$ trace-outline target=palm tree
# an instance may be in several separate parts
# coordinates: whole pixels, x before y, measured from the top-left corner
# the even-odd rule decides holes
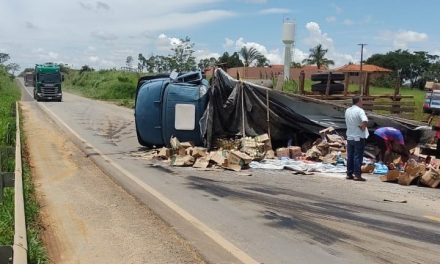
[[[249,48],[249,49],[245,46],[243,46],[240,51],[240,54],[243,59],[244,66],[247,67],[253,62],[262,56],[262,54],[253,47]]]
[[[312,65],[316,64],[319,70],[322,66],[328,67],[330,65],[334,65],[334,61],[326,58],[325,59],[325,55],[328,51],[328,49],[323,49],[322,45],[318,44],[317,46],[309,50],[310,52],[309,56],[308,58],[303,60],[303,64],[304,63],[308,65]]]

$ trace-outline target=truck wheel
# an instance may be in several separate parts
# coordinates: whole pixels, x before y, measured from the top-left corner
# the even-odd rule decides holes
[[[136,127],[136,134],[138,141],[139,144],[146,147],[150,149],[154,147],[152,145],[145,142],[141,137],[138,129],[137,124],[135,125]]]

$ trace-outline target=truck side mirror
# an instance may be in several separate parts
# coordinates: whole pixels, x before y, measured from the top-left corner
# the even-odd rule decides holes
[[[63,76],[62,74],[62,82],[64,82],[65,78],[64,74]]]

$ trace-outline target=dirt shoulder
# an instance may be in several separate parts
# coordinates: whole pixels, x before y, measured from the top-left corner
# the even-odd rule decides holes
[[[200,255],[168,225],[150,210],[141,204],[112,181],[70,141],[66,135],[49,119],[45,115],[34,102],[21,102],[23,112],[24,124],[24,132],[27,138],[27,146],[37,194],[41,207],[41,220],[44,227],[43,238],[48,249],[49,258],[51,263],[205,263]]]

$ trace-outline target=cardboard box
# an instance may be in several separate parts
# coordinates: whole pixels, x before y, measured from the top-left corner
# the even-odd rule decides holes
[[[380,180],[383,182],[393,182],[397,181],[400,175],[400,172],[397,170],[389,170],[387,174],[380,177]]]
[[[253,159],[253,158],[246,154],[242,152],[233,150],[229,152],[227,160],[228,160],[228,165],[231,164],[236,164],[242,166],[249,164]]]
[[[209,165],[209,161],[208,159],[204,157],[201,157],[197,159],[193,166],[195,168],[207,168]]]
[[[164,159],[168,159],[171,155],[171,150],[167,148],[163,147],[164,148],[159,149],[159,151],[157,155],[155,155],[159,158]]]
[[[194,158],[191,156],[187,155],[185,156],[173,156],[173,158],[171,160],[171,166],[192,166],[194,163]]]
[[[209,156],[209,160],[211,160],[215,163],[221,166],[225,166],[227,165],[226,160],[227,159],[223,156],[223,152],[221,151],[213,151],[215,152],[211,152]]]
[[[267,150],[265,155],[264,158],[267,159],[274,159],[275,157],[275,152],[272,150]]]
[[[185,148],[185,149],[188,148],[194,147],[194,144],[191,142],[180,142],[180,147]]]
[[[256,142],[263,143],[271,140],[270,139],[270,138],[268,134],[263,134],[255,137]]]
[[[430,170],[426,171],[422,177],[421,178],[421,183],[430,187],[435,188],[440,184],[440,171],[432,168]]]
[[[361,172],[364,173],[373,173],[373,172],[375,168],[374,164],[366,164],[361,167]]]
[[[191,152],[191,156],[195,157],[193,158],[199,158],[208,156],[207,155],[207,149],[205,148],[199,147],[195,147],[190,149],[192,150]]]
[[[292,147],[288,147],[289,151],[289,154],[290,158],[295,159],[297,157],[302,155],[302,152],[300,147],[298,146],[290,146]]]
[[[279,158],[285,157],[288,158],[290,157],[290,152],[288,148],[278,148],[276,151],[276,156]]]
[[[170,145],[173,150],[176,150],[180,148],[180,141],[175,137],[171,137],[170,141]]]

